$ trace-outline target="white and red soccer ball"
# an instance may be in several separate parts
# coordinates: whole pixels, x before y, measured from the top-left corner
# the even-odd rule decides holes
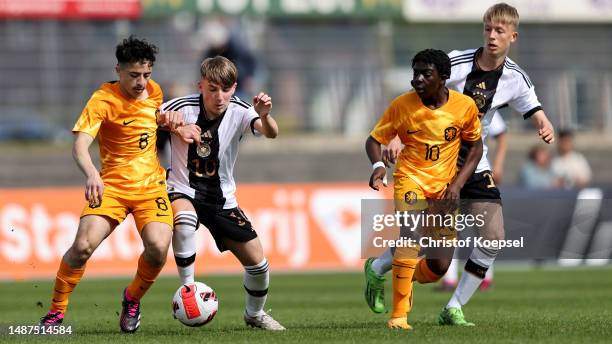
[[[195,327],[202,326],[212,321],[218,310],[218,300],[214,290],[204,283],[198,282],[183,285],[175,292],[173,299],[173,317],[188,326]]]

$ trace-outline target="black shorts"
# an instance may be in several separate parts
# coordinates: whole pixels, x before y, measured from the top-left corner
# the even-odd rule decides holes
[[[501,204],[501,197],[500,192],[493,180],[491,171],[482,171],[484,172],[475,173],[467,180],[460,193],[460,199],[487,200],[496,200]]]
[[[195,209],[198,217],[198,221],[208,229],[215,241],[216,245],[220,252],[224,252],[228,249],[223,245],[224,238],[239,242],[247,242],[257,238],[257,234],[253,228],[251,223],[243,212],[239,207],[228,209],[222,209],[216,206],[205,204],[200,204],[185,194],[179,193],[169,193],[170,202],[182,198],[187,199],[191,202]]]

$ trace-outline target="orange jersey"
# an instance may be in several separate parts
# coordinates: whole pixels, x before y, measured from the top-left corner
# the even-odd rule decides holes
[[[160,187],[165,188],[165,171],[161,166],[157,155],[156,140],[156,112],[163,100],[162,90],[156,82],[150,79],[146,86],[149,95],[148,99],[140,100],[128,99],[121,93],[118,82],[104,83],[91,97],[72,130],[74,132],[84,132],[95,138],[99,134],[99,141],[101,165],[101,177],[104,182],[105,189],[112,192],[146,194],[156,192]]]
[[[393,101],[370,134],[378,142],[387,145],[397,134],[405,146],[398,158],[394,177],[409,177],[424,190],[428,198],[444,189],[453,179],[457,171],[457,162],[461,140],[470,141],[477,141],[480,137],[479,111],[472,98],[449,89],[448,102],[438,109],[432,110],[423,105],[418,95],[414,92],[409,92],[400,96]]]

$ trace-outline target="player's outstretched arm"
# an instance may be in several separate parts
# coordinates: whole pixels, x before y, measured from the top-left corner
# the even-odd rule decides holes
[[[78,166],[87,178],[85,189],[85,199],[94,207],[99,206],[101,202],[104,190],[104,184],[97,169],[93,163],[88,149],[94,139],[93,137],[86,133],[82,132],[76,132],[73,147],[73,156]]]
[[[543,110],[537,110],[531,117],[534,122],[534,124],[538,130],[538,134],[541,139],[545,142],[549,144],[554,142],[555,138],[554,132],[554,128],[549,120],[545,114]]]
[[[476,141],[462,141],[462,144],[468,146],[468,152],[463,166],[454,181],[449,186],[446,191],[445,196],[446,199],[457,200],[459,199],[460,191],[465,183],[474,172],[481,158],[483,151],[483,143],[481,138]]]
[[[253,105],[255,110],[261,118],[256,120],[254,124],[254,128],[268,138],[273,138],[277,137],[278,133],[278,127],[276,122],[270,114],[272,107],[272,101],[271,97],[267,94],[261,92],[253,98]]]
[[[369,185],[371,188],[378,191],[381,185],[387,186],[384,180],[386,173],[386,169],[383,164],[380,164],[382,160],[381,148],[381,144],[377,141],[371,136],[369,136],[365,144],[365,149],[369,159],[370,159],[371,163],[375,166],[370,178]]]

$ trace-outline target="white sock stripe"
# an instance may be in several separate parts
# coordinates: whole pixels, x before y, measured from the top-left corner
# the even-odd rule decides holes
[[[264,259],[259,263],[255,265],[249,266],[245,266],[243,267],[247,270],[258,269],[264,266],[267,266],[268,264],[268,262],[266,258],[262,258]]]
[[[197,225],[197,222],[191,221],[186,221],[182,220],[180,221],[174,221],[174,226],[185,225],[195,229],[195,228],[199,227]]]
[[[255,266],[245,266],[243,267],[247,270],[258,270],[263,268],[267,268],[269,266],[268,262],[263,263],[265,264],[259,265],[259,264]]]
[[[245,271],[250,274],[253,275],[258,274],[265,273],[269,271],[269,267],[267,263],[265,266],[257,269],[250,269],[245,267]]]
[[[255,276],[255,275],[259,275],[264,274],[269,272],[269,270],[267,269],[260,271],[246,271],[247,274]]]
[[[197,216],[191,215],[177,215],[174,217],[174,221],[182,220],[191,221],[197,222],[198,218]]]
[[[265,265],[261,267],[255,268],[253,268],[245,267],[245,270],[248,271],[255,271],[268,270],[269,266],[268,264]]]
[[[198,218],[197,216],[193,215],[187,215],[183,214],[181,215],[177,215],[173,218],[176,219],[182,219],[193,220],[197,220]]]
[[[489,257],[496,257],[499,251],[498,249],[481,247],[478,247],[474,249],[477,249],[483,253],[485,255]]]
[[[469,258],[475,263],[483,267],[487,268],[492,265],[496,257],[496,251],[494,255],[493,255],[489,252],[485,252],[480,248],[478,247],[473,249],[471,253]],[[490,251],[492,250],[487,250]]]

